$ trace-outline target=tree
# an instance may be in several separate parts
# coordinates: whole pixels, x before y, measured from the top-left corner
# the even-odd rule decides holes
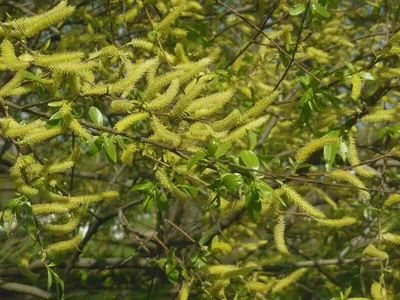
[[[397,246],[400,242],[399,201],[400,131],[399,76],[400,35],[396,20],[400,18],[400,8],[395,1],[318,0],[300,1],[167,0],[19,1],[3,0],[0,5],[4,17],[0,27],[0,44],[1,178],[1,244],[0,293],[3,299],[47,298],[56,299],[107,299],[380,299],[397,299],[400,295],[400,258]]]

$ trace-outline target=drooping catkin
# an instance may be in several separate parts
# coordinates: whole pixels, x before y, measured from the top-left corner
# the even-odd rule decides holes
[[[80,234],[76,234],[72,239],[59,242],[49,245],[45,250],[45,252],[51,255],[54,254],[62,252],[66,252],[71,250],[77,247],[82,239],[82,235]]]
[[[74,132],[80,137],[84,139],[88,139],[92,137],[91,136],[90,132],[86,129],[76,120],[72,114],[72,109],[71,104],[65,103],[64,103],[59,111],[61,116],[63,117],[63,120],[66,125]]]
[[[33,272],[29,269],[29,261],[33,254],[33,247],[29,247],[23,254],[18,264],[19,269],[22,275],[23,275],[33,281],[37,280],[38,279],[40,275]]]
[[[169,144],[175,147],[178,147],[181,143],[182,139],[179,135],[171,131],[169,131],[157,117],[153,116],[151,120],[151,128],[153,129],[154,133],[151,137],[152,139],[161,141],[165,143]]]
[[[56,126],[51,128],[43,130],[37,131],[35,131],[30,134],[28,134],[23,137],[22,143],[25,143],[31,145],[37,144],[61,134],[63,134],[66,130],[67,129],[63,126]]]
[[[299,209],[313,217],[317,218],[318,219],[325,219],[326,217],[324,213],[313,206],[308,202],[299,194],[294,190],[288,186],[283,184],[282,188],[287,198],[293,202]]]
[[[139,121],[147,119],[149,117],[149,113],[145,112],[135,112],[137,113],[133,113],[125,117],[119,121],[115,124],[114,128],[119,131],[123,131],[130,127],[133,124]]]
[[[219,265],[215,266],[209,266],[206,271],[209,274],[218,276],[221,279],[228,279],[237,277],[241,275],[246,275],[257,267],[256,265],[252,265],[241,267],[239,267],[235,265]]]
[[[364,255],[379,258],[384,259],[388,259],[389,257],[388,253],[385,252],[376,248],[373,244],[370,244],[364,249],[363,254]]]
[[[285,255],[290,255],[290,254],[286,245],[285,240],[285,222],[284,217],[285,216],[281,215],[277,218],[277,222],[274,228],[274,240],[276,249],[282,254]]]
[[[67,234],[73,231],[78,225],[80,221],[80,216],[78,215],[74,215],[67,223],[61,224],[44,224],[40,226],[40,230],[57,235],[60,235]]]
[[[346,171],[342,170],[333,170],[329,175],[331,178],[339,182],[345,182],[358,188],[359,195],[367,199],[370,199],[370,194],[365,190],[366,188],[362,181],[356,176]]]
[[[212,247],[213,250],[219,250],[223,253],[228,253],[232,251],[232,246],[230,244],[223,242],[217,242],[213,244]]]
[[[188,196],[172,183],[167,174],[164,168],[161,169],[158,169],[155,174],[156,177],[160,183],[162,187],[163,187],[176,197],[181,200],[187,200]]]
[[[62,0],[58,5],[51,9],[41,14],[33,15],[35,16],[21,18],[10,22],[6,24],[13,30],[9,31],[12,36],[23,37],[27,38],[32,36],[56,23],[57,23],[71,15],[74,11],[75,7],[67,4],[69,3],[65,0]]]
[[[121,156],[121,160],[124,164],[128,165],[132,164],[133,158],[135,153],[138,149],[136,145],[134,144],[131,144],[127,145]]]
[[[306,268],[302,268],[293,272],[286,277],[276,282],[272,289],[272,292],[276,293],[281,291],[299,279],[304,275],[307,270]]]
[[[384,205],[388,207],[392,205],[400,202],[400,194],[393,194],[388,197],[388,198],[384,203]]]
[[[153,111],[159,111],[165,108],[172,102],[179,91],[179,81],[178,79],[174,79],[171,83],[167,90],[164,94],[159,95],[158,97],[151,101],[143,105],[146,110]]]
[[[400,244],[400,235],[390,233],[386,233],[382,235],[383,239],[391,243],[396,244]]]
[[[297,152],[296,159],[299,164],[304,163],[311,155],[313,153],[321,149],[326,145],[330,144],[335,143],[338,141],[338,137],[327,137],[323,138],[320,138],[312,141],[307,144],[303,147],[298,150]]]
[[[246,136],[248,131],[251,130],[257,129],[259,127],[263,125],[269,120],[269,116],[263,116],[242,126],[241,126],[234,130],[225,137],[220,140],[223,142],[227,142],[236,141],[240,140]]]
[[[188,300],[190,291],[189,289],[189,285],[185,282],[183,283],[178,295],[178,300]]]
[[[238,124],[242,125],[258,117],[262,116],[276,99],[279,94],[277,91],[276,91],[271,93],[271,94],[256,102],[253,107],[252,107],[243,113],[241,117],[238,121]]]
[[[385,300],[387,299],[386,296],[383,295],[382,292],[384,289],[384,287],[378,282],[373,282],[371,286],[371,295],[374,300]]]
[[[338,227],[349,226],[357,222],[356,218],[350,217],[343,217],[345,218],[337,219],[317,219],[318,224],[319,224],[330,227]]]
[[[249,282],[246,284],[249,289],[256,292],[265,293],[269,291],[271,287],[271,285],[266,284],[262,282],[258,282],[254,281],[253,282]]]
[[[353,130],[349,132],[349,140],[347,157],[350,164],[353,165],[357,165],[361,163],[361,162],[358,156],[358,152],[356,146],[356,141],[352,132]],[[357,174],[361,176],[369,178],[374,176],[374,172],[371,171],[365,168],[365,166],[358,166],[354,168]]]
[[[124,100],[115,100],[111,102],[110,107],[111,112],[115,113],[128,112],[129,112],[134,109],[135,105],[132,102]]]
[[[356,74],[353,74],[351,82],[352,86],[351,97],[354,101],[355,100],[359,98],[361,93],[361,87],[362,83],[361,78],[359,74],[355,73]]]

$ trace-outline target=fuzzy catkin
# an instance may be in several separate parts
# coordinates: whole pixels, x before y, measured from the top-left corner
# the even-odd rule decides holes
[[[282,290],[290,285],[302,277],[305,273],[307,269],[305,268],[301,268],[288,275],[288,276],[278,281],[277,282],[273,287],[272,290],[274,293],[282,291]]]
[[[145,112],[140,112],[138,113],[133,113],[125,117],[119,121],[115,124],[114,128],[119,131],[123,131],[130,127],[133,124],[139,121],[147,119],[149,117],[149,113]]]
[[[182,285],[182,286],[178,295],[178,300],[188,300],[190,291],[189,288],[189,286],[185,281]]]
[[[325,146],[326,145],[330,144],[335,143],[338,141],[338,137],[326,137],[324,138],[320,138],[312,141],[307,144],[303,147],[298,150],[297,152],[296,159],[299,164],[304,163],[311,155],[313,153],[319,150]]]
[[[351,98],[354,100],[358,99],[360,97],[361,93],[361,87],[362,83],[360,75],[356,73],[352,77],[351,83],[352,85]]]
[[[293,202],[299,209],[313,217],[317,218],[318,219],[325,219],[326,217],[324,213],[313,206],[308,202],[299,194],[294,190],[288,186],[284,185],[283,184],[282,188],[287,198]]]
[[[392,205],[400,202],[400,194],[393,194],[388,197],[388,198],[384,203],[384,205],[388,207]]]
[[[384,288],[381,284],[377,282],[373,282],[371,286],[371,295],[374,300],[384,300],[388,299],[386,297],[382,295],[382,291]]]
[[[353,165],[357,165],[361,163],[360,158],[359,160],[356,145],[356,141],[352,132],[350,132],[349,135],[349,140],[347,157],[350,164]],[[365,168],[365,166],[358,166],[354,168],[357,174],[361,176],[369,178],[374,176],[373,172]]]
[[[385,252],[376,248],[373,244],[370,244],[364,249],[363,254],[363,255],[380,258],[383,259],[388,259],[389,257],[389,255]]]
[[[219,250],[224,253],[227,253],[232,251],[232,247],[228,243],[222,242],[217,242],[213,244],[212,247],[213,250]]]
[[[77,247],[82,239],[82,235],[80,234],[75,235],[72,239],[59,242],[50,245],[45,249],[46,253],[50,254],[50,255],[62,252],[66,252],[71,250]]]
[[[390,233],[386,233],[382,235],[383,239],[391,243],[396,244],[400,244],[400,235]]]
[[[365,190],[364,189],[366,188],[362,181],[356,176],[350,173],[343,170],[334,170],[329,174],[331,178],[339,182],[346,182],[358,188],[360,196],[361,196],[367,199],[370,199],[370,194]]]
[[[285,240],[285,225],[284,216],[280,215],[277,219],[277,223],[274,228],[274,240],[276,249],[282,254],[287,256],[290,255],[290,254],[286,245]]]
[[[322,225],[324,225],[330,227],[338,227],[349,226],[355,223],[356,223],[357,220],[355,218],[351,217],[343,217],[345,218],[337,219],[317,219],[317,222]]]

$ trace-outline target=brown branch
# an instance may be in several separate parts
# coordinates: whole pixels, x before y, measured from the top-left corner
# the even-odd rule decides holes
[[[50,294],[46,291],[41,289],[34,286],[11,282],[5,282],[1,280],[0,281],[0,289],[8,290],[8,291],[12,292],[25,294],[34,296],[43,299],[55,299],[55,295],[51,294]]]

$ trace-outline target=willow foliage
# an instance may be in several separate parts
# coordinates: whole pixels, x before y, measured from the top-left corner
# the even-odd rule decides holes
[[[400,242],[399,220],[400,100],[399,84],[400,35],[398,25],[400,7],[395,1],[315,0],[311,1],[155,0],[94,1],[59,0],[55,1],[3,1],[0,29],[0,199],[0,238],[1,244],[0,293],[4,299],[24,298],[13,293],[38,294],[41,298],[63,299],[87,296],[95,291],[99,297],[164,299],[174,295],[179,299],[395,299],[400,297],[398,246]]]

